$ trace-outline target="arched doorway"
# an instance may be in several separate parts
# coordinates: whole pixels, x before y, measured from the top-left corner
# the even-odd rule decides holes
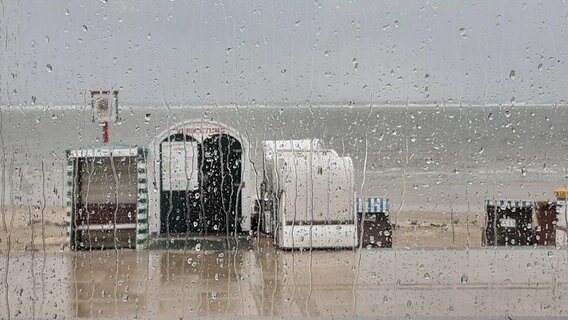
[[[239,231],[240,227],[239,220],[241,216],[242,158],[242,150],[241,143],[235,138],[227,134],[218,134],[210,135],[201,142],[192,136],[178,133],[165,138],[160,144],[160,233],[164,234],[209,233],[233,233]]]
[[[208,231],[223,233],[231,233],[237,231],[240,224],[238,220],[241,216],[241,198],[242,176],[241,170],[242,154],[242,149],[241,144],[238,140],[227,134],[218,134],[210,137],[204,140],[202,146],[203,152],[201,174],[203,209],[206,213],[206,220],[204,222]]]
[[[167,234],[172,233],[200,232],[198,224],[200,213],[198,181],[196,172],[200,162],[199,158],[201,148],[201,144],[191,136],[182,134],[174,134],[163,140],[160,144],[160,178],[161,184],[160,219],[161,233]]]

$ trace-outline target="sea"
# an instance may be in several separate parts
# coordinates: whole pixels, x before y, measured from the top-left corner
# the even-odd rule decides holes
[[[444,214],[482,214],[486,199],[525,200],[554,200],[554,188],[568,184],[568,106],[555,104],[547,105],[387,105],[259,106],[200,106],[128,105],[120,106],[119,121],[110,125],[110,143],[148,146],[164,130],[185,121],[200,120],[215,121],[231,127],[247,138],[252,154],[261,155],[262,141],[311,138],[320,139],[326,148],[334,149],[340,154],[352,158],[355,170],[355,196],[389,198],[391,212],[436,212]],[[4,106],[0,108],[0,200],[7,205],[59,206],[64,204],[66,150],[101,143],[102,126],[93,122],[91,106],[35,106]],[[262,159],[252,157],[248,162],[259,168]]]

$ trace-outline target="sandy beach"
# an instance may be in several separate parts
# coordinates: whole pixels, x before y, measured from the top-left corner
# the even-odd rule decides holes
[[[481,238],[485,216],[481,214],[460,214],[417,212],[401,212],[399,213],[391,213],[391,221],[396,227],[393,238],[393,248],[402,249],[437,248],[441,249],[458,248],[476,248],[481,247]],[[66,240],[66,230],[64,226],[65,212],[62,207],[47,207],[43,209],[45,219],[41,219],[42,208],[17,207],[19,208],[6,208],[6,230],[0,224],[0,253],[6,253],[9,247],[12,253],[17,252],[36,251],[55,252],[69,249]]]

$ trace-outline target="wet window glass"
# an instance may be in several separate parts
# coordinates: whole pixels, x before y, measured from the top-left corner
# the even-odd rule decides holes
[[[127,1],[28,1],[0,1],[0,319],[253,317],[434,318],[549,318],[566,316],[568,188],[568,115],[566,97],[568,7],[564,2],[390,1]]]

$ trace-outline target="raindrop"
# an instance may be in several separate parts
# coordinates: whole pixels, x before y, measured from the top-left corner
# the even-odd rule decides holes
[[[196,251],[200,251],[201,249],[201,243],[197,243],[199,244],[196,244],[195,249]]]
[[[509,73],[509,78],[512,80],[516,79],[515,78],[515,70],[511,70]]]
[[[127,296],[129,295],[123,295],[122,300],[124,301],[122,302],[127,302],[129,297]]]
[[[151,115],[150,113],[146,113],[145,118],[145,122],[148,123],[151,119]]]
[[[52,72],[53,68],[51,64],[47,64],[46,67],[47,72]]]
[[[543,67],[543,65],[544,64],[540,63],[538,65],[538,71],[542,71]]]
[[[460,28],[459,30],[459,34],[462,38],[466,39],[464,38],[467,38],[467,33],[465,28]]]
[[[329,50],[325,50],[323,54],[325,55],[323,56],[327,56],[325,57],[329,56],[330,52],[331,54],[331,50],[327,49]]]
[[[67,16],[68,16],[70,12],[69,13],[69,9],[66,9],[65,14]]]
[[[152,37],[150,33],[148,33],[146,37],[148,41],[149,40],[152,38]]]
[[[460,280],[462,284],[466,284],[468,281],[468,276],[465,274],[462,275]]]
[[[85,33],[86,32],[88,31],[88,27],[86,25],[82,25],[82,29]]]

